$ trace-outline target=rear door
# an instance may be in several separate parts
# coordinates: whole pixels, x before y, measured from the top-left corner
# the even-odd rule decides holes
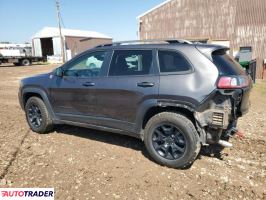
[[[107,126],[124,130],[133,131],[137,119],[137,114],[142,105],[150,99],[156,99],[158,95],[159,81],[156,64],[153,59],[155,53],[151,50],[144,50],[139,49],[135,50],[114,50],[110,66],[108,76],[101,79],[100,87],[98,87],[96,96],[98,116],[102,119]]]

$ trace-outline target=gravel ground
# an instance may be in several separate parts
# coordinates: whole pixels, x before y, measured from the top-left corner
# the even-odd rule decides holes
[[[17,96],[20,79],[29,75],[51,71],[56,66],[48,65],[37,65],[26,67],[18,67],[10,66],[0,67],[0,187],[54,187],[56,192],[56,199],[78,199],[82,200],[89,199],[167,199],[266,199],[266,144],[265,140],[266,104],[266,82],[258,81],[254,88],[251,97],[252,106],[250,112],[239,121],[239,128],[245,135],[244,140],[236,137],[230,139],[234,146],[232,149],[224,149],[220,154],[215,151],[203,150],[195,162],[189,169],[181,170],[171,169],[157,165],[149,158],[142,142],[136,139],[115,134],[70,126],[61,126],[56,128],[53,133],[41,135],[32,132],[27,125],[24,114],[20,108]]]

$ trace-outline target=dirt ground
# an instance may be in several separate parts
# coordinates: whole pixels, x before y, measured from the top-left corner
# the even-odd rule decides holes
[[[181,170],[171,169],[157,165],[149,158],[142,142],[136,139],[115,134],[70,126],[61,126],[56,128],[53,133],[41,135],[32,132],[27,125],[24,114],[20,108],[17,95],[19,86],[19,79],[34,74],[51,71],[55,66],[48,65],[36,66],[16,67],[12,66],[0,67],[0,187],[54,187],[56,192],[56,199],[64,200],[107,199],[135,199],[139,200],[152,199],[266,199],[266,82],[258,81],[254,88],[251,97],[252,106],[250,112],[239,121],[239,129],[245,133],[245,138],[241,139],[236,137],[232,138],[233,148],[223,150],[220,155],[215,152],[202,151],[199,157],[189,169]]]

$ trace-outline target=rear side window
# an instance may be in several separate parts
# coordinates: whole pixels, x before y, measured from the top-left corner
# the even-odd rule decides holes
[[[191,69],[191,65],[190,64],[184,56],[177,52],[171,51],[158,51],[159,62],[160,68],[160,72],[181,72],[188,71]]]
[[[220,75],[241,75],[245,74],[245,72],[244,70],[238,62],[237,62],[231,57],[223,50],[218,50],[220,51],[214,51],[212,54],[212,58],[213,62],[216,66],[218,69]]]
[[[110,67],[109,74],[109,76],[114,76],[133,75],[144,75],[149,74],[151,69],[152,63],[152,51],[150,50],[118,50],[114,52],[114,53]]]

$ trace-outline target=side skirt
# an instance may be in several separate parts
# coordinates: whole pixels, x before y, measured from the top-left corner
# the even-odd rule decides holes
[[[77,122],[70,121],[64,120],[55,120],[54,123],[57,124],[64,124],[76,126],[81,127],[87,128],[94,129],[107,132],[118,133],[118,134],[130,136],[136,138],[141,139],[141,135],[139,134],[134,133],[125,131],[123,130],[113,128],[102,126],[90,124]]]

